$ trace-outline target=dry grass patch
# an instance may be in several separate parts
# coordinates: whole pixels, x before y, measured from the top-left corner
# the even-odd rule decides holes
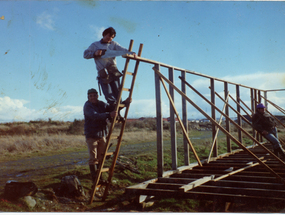
[[[0,136],[0,156],[7,155],[12,156],[16,154],[21,155],[30,154],[28,153],[44,151],[47,152],[52,151],[56,151],[68,148],[80,148],[85,146],[85,140],[84,136],[80,135],[53,134],[53,135],[44,134],[42,135],[31,135],[25,136],[27,135],[9,136]]]

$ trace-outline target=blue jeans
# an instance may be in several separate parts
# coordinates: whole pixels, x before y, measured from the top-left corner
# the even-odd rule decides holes
[[[113,81],[108,84],[104,83],[103,82],[99,76],[98,80],[104,95],[107,102],[107,103],[111,104],[115,104],[117,100],[117,98],[119,94],[120,84],[120,82],[119,78]]]
[[[278,137],[277,128],[275,127],[266,135],[264,135],[265,138],[270,141],[273,147],[273,149],[276,149],[281,148],[281,145],[278,139]]]

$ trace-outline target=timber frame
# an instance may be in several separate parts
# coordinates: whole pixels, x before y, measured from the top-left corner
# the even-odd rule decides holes
[[[157,141],[157,178],[126,188],[126,194],[133,194],[139,196],[163,198],[166,197],[176,197],[229,202],[249,202],[257,200],[261,202],[276,201],[285,201],[285,163],[272,152],[271,145],[259,134],[253,128],[251,132],[246,131],[243,127],[243,123],[251,125],[251,117],[255,110],[255,106],[263,100],[267,108],[269,104],[284,114],[285,110],[272,102],[267,97],[267,93],[271,91],[283,91],[285,89],[271,90],[262,90],[231,82],[217,78],[140,57],[136,58],[132,56],[124,56],[125,58],[153,65],[155,87],[156,107]],[[200,159],[198,156],[189,136],[187,108],[188,103],[197,110],[207,119],[212,123],[212,145],[207,159]],[[169,101],[170,111],[171,155],[172,161],[171,166],[171,170],[164,171],[164,153],[163,126],[161,86],[163,87]],[[201,93],[188,83],[189,77],[194,75],[209,79],[210,99],[208,99]],[[183,145],[184,165],[178,167],[177,151],[176,124],[176,118],[182,129],[183,135]],[[187,95],[187,90],[190,90],[197,95],[210,106],[211,114],[203,110],[192,100]],[[226,135],[227,153],[219,154],[217,137],[220,131]],[[174,97],[175,93],[180,95],[182,104],[181,118],[175,106]],[[224,97],[216,92],[217,81],[223,84]],[[250,98],[241,98],[241,90],[249,90]],[[251,146],[245,146],[243,139],[244,135],[253,142]],[[231,130],[232,125],[236,128],[237,135],[232,135]],[[236,113],[236,120],[233,120],[230,116],[230,111]],[[216,104],[217,99],[223,104],[223,108],[219,108]],[[231,95],[229,91],[230,86],[234,89],[235,96]],[[190,150],[193,155],[195,162],[190,162]],[[180,88],[174,84],[179,77]],[[233,143],[240,148],[233,151]],[[279,119],[275,118],[282,127],[285,127]],[[215,119],[218,112],[221,116],[219,120]],[[162,73],[168,73],[168,78]],[[249,99],[250,107],[246,104]],[[224,119],[225,127],[221,124]],[[180,73],[175,76],[175,72]],[[235,105],[231,105],[230,101]]]

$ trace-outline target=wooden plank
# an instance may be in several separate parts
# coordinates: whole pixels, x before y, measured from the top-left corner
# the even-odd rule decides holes
[[[224,96],[226,101],[226,97],[227,98],[229,93],[228,86],[228,82],[224,82]],[[227,143],[227,152],[231,152],[232,151],[231,146],[231,140],[228,136],[226,137]],[[226,118],[225,122],[226,124],[225,128],[229,133],[230,131],[230,124],[228,119]],[[225,113],[229,118],[229,108],[227,104],[226,103]]]
[[[242,128],[242,123],[241,116],[240,107],[241,106],[237,105],[236,109],[238,113],[237,114],[237,124],[238,124],[240,128]],[[242,130],[243,129],[238,129],[238,139],[241,144],[243,142],[242,135]],[[236,85],[236,98],[240,98],[240,86],[238,85]]]
[[[178,191],[181,186],[181,184],[177,184],[163,183],[155,182],[157,183],[149,183],[147,187],[147,189],[158,189],[169,190],[173,190]]]
[[[260,188],[273,190],[274,193],[274,190],[285,190],[285,186],[282,184],[278,183],[258,182],[241,181],[227,180],[220,180],[220,181],[213,182],[215,181],[210,181],[206,184],[208,185],[215,186],[234,187],[241,188]],[[176,178],[173,177],[169,178],[158,178],[158,182],[161,183],[170,183],[185,184],[190,183],[196,180],[195,178]]]
[[[213,180],[215,176],[213,175],[209,176],[206,176],[197,180],[194,181],[186,185],[181,186],[179,189],[180,192],[185,192],[197,187],[203,184],[209,182],[207,181]]]
[[[248,166],[240,168],[236,170],[230,172],[224,175],[218,177],[213,180],[216,181],[217,181],[225,178],[238,173],[245,170],[249,168],[251,168],[255,166],[259,165],[258,161],[257,163],[254,163]],[[267,161],[262,161],[265,162]]]
[[[270,197],[271,198],[260,196],[249,196],[243,195],[225,194],[221,193],[199,192],[190,191],[186,192],[178,192],[174,190],[154,189],[135,189],[137,190],[133,190],[136,194],[143,195],[155,196],[157,198],[184,198],[193,199],[200,200],[198,199],[205,200],[213,200],[211,201],[218,199],[222,201],[231,202],[247,203],[254,202],[258,201],[260,203],[264,203],[280,201],[285,201],[285,199],[284,198],[280,198]],[[125,193],[129,195],[129,192]]]
[[[244,175],[232,175],[226,179],[229,180],[233,180],[248,181],[265,182],[269,182],[274,183],[278,182],[275,177],[263,176],[258,177],[254,176]],[[181,178],[197,178],[195,179],[201,178],[205,176],[209,176],[212,174],[198,173],[194,173],[192,174],[174,174],[170,177]],[[224,174],[217,174],[214,176],[219,177],[223,175]]]
[[[195,188],[194,192],[199,192],[218,193],[222,194],[241,195],[245,195],[253,197],[258,196],[260,196],[270,198],[274,197],[281,198],[285,199],[285,191],[283,190],[273,190],[266,189],[248,188],[232,187],[214,186],[202,185],[202,186]]]
[[[156,179],[152,179],[138,184],[127,187],[126,189],[130,190],[133,189],[146,189],[147,187],[150,183],[154,183],[158,181],[158,178],[154,178]]]
[[[210,91],[211,99],[211,117],[215,122],[216,120],[215,101],[215,80],[216,79],[212,78],[210,80],[210,85],[211,93]],[[212,132],[213,148],[211,152],[210,153],[214,152],[213,153],[213,155],[215,158],[218,154],[218,142],[215,138],[217,131],[218,133],[216,124],[212,123]],[[183,81],[182,78],[181,80]],[[210,159],[209,157],[208,160]],[[222,115],[221,116],[222,118]],[[210,158],[210,155],[209,156]]]

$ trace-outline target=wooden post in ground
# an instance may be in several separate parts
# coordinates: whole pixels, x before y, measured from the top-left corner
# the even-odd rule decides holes
[[[187,103],[185,98],[183,96],[182,98],[182,118],[183,124],[187,133],[188,133],[188,125],[187,108]],[[189,145],[186,137],[184,136],[183,136],[184,154],[184,165],[186,165],[186,166],[190,164],[189,149]],[[181,82],[181,88],[182,92],[186,95],[186,86],[185,82]],[[181,71],[181,76],[185,81],[186,79],[186,73],[185,71]]]
[[[173,107],[171,106],[171,102],[169,102],[170,108],[170,124],[171,142],[171,146],[172,164],[172,169],[175,170],[177,169],[177,163],[178,165],[177,156],[177,146],[176,129],[176,123],[174,111]],[[169,68],[168,70],[169,74],[169,79],[173,84],[174,82],[174,70],[173,68]],[[174,91],[173,87],[169,86],[169,92],[172,99],[174,102]]]
[[[161,97],[161,90],[160,79],[159,75],[156,74],[158,73],[154,73],[155,77],[155,85],[156,105],[156,114],[157,134],[157,169],[158,177],[163,177],[163,169],[164,165],[163,152],[163,120],[162,116]],[[157,64],[156,63],[155,68],[159,70],[161,65]]]
[[[226,97],[227,98],[229,93],[228,88],[228,82],[224,82],[224,97],[226,101]],[[231,141],[229,137],[227,135],[226,139],[227,143],[227,152],[230,153],[231,151]],[[229,133],[230,131],[230,124],[228,119],[227,118],[225,119],[226,129]],[[226,105],[225,109],[225,113],[229,118],[229,109],[228,105]]]

